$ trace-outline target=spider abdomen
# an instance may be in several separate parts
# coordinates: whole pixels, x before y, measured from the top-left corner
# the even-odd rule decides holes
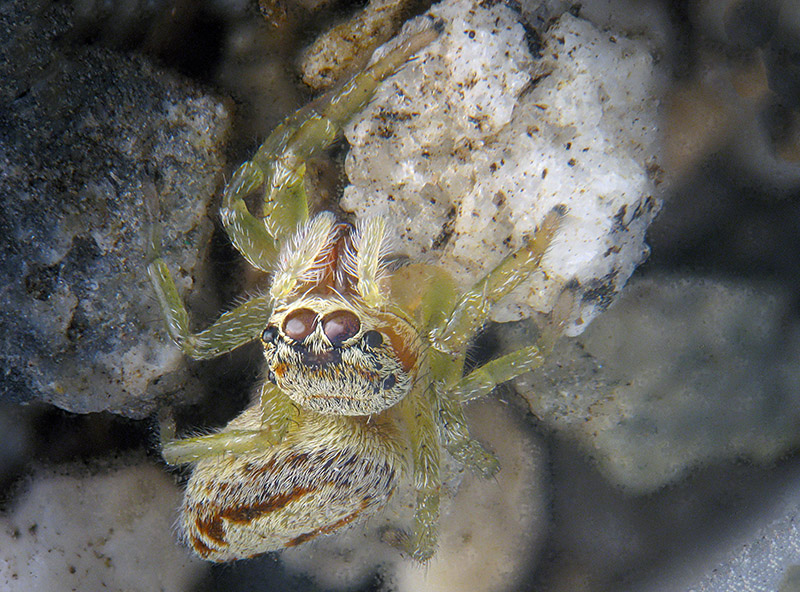
[[[368,422],[355,418],[335,417],[306,413],[281,444],[244,454],[227,454],[209,458],[198,463],[189,481],[182,511],[183,536],[192,548],[204,559],[222,562],[295,546],[321,535],[331,533],[374,514],[384,506],[395,490],[402,461],[403,449],[391,435],[394,431],[393,423],[380,421]],[[258,408],[252,407],[227,427],[240,429],[244,425],[259,421]],[[347,429],[342,429],[342,422],[348,423]]]

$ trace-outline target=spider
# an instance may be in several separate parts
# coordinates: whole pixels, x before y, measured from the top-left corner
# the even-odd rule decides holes
[[[188,314],[164,260],[155,249],[148,270],[166,320],[169,335],[188,356],[197,359],[213,358],[254,340],[260,340],[266,361],[265,378],[254,404],[216,433],[163,442],[163,457],[169,464],[194,464],[181,509],[180,527],[184,541],[202,558],[222,563],[295,546],[380,512],[397,488],[403,472],[410,472],[416,498],[412,530],[386,530],[384,538],[422,563],[434,555],[441,488],[440,457],[444,448],[457,461],[488,478],[500,470],[496,457],[470,436],[462,407],[466,402],[490,393],[497,385],[542,364],[547,339],[491,361],[465,374],[466,347],[487,319],[492,306],[535,272],[567,210],[558,206],[546,216],[537,232],[476,284],[461,293],[446,270],[428,263],[393,264],[387,220],[378,217],[349,224],[324,211],[311,218],[304,183],[306,160],[330,145],[339,136],[343,125],[369,101],[378,85],[437,37],[440,25],[420,30],[332,93],[286,119],[233,175],[222,196],[221,222],[234,246],[252,266],[272,274],[270,289],[228,312],[199,334],[190,332]],[[257,191],[264,215],[253,215],[243,198]]]

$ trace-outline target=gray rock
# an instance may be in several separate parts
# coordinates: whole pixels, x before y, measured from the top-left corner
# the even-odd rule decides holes
[[[543,371],[521,377],[515,383],[541,421],[566,437],[576,439],[594,458],[606,478],[634,493],[647,493],[679,478],[694,467],[742,459],[768,464],[798,445],[800,370],[796,362],[800,351],[800,327],[785,324],[792,304],[789,295],[769,285],[743,285],[711,280],[660,276],[634,281],[617,305],[596,320],[579,339],[562,344]]]
[[[7,3],[0,12],[0,76],[4,81],[0,96],[0,195],[3,215],[0,225],[0,265],[5,280],[0,299],[1,364],[0,398],[10,401],[44,400],[76,413],[104,410],[140,418],[153,410],[155,398],[181,385],[187,377],[180,352],[163,337],[161,317],[145,273],[147,228],[145,197],[155,188],[161,203],[165,252],[181,289],[191,284],[212,229],[206,214],[208,203],[221,182],[222,154],[230,119],[225,106],[196,87],[152,67],[146,60],[89,47],[61,51],[60,39],[70,30],[68,11],[48,3]]]

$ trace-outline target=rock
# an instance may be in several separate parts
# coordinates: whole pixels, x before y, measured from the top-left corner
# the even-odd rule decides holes
[[[767,285],[744,285],[712,280],[660,276],[638,280],[627,289],[617,305],[599,318],[577,341],[561,344],[544,369],[515,380],[517,391],[528,399],[532,410],[543,423],[566,437],[577,440],[594,459],[605,476],[631,493],[648,493],[681,477],[691,468],[742,459],[768,464],[800,444],[797,427],[800,416],[800,369],[796,363],[800,349],[800,327],[795,323],[787,327],[784,320],[792,305],[790,295]],[[507,346],[511,350],[531,337],[511,339]]]
[[[345,75],[361,66],[375,48],[388,40],[396,34],[408,12],[414,8],[408,0],[371,0],[364,9],[360,11],[350,19],[332,28],[321,35],[301,55],[301,66],[303,81],[314,90],[326,90]]]
[[[350,184],[345,190],[341,205],[359,218],[383,213],[393,221],[400,236],[398,251],[412,258],[437,261],[451,269],[465,286],[475,281],[517,247],[555,205],[565,204],[570,212],[542,265],[542,273],[521,287],[493,312],[494,321],[512,321],[550,310],[566,281],[577,280],[581,288],[567,334],[579,334],[593,317],[610,304],[637,265],[648,255],[643,235],[659,208],[655,184],[660,73],[645,43],[598,31],[588,22],[565,14],[537,38],[537,33],[519,23],[520,16],[503,3],[475,5],[467,0],[452,0],[435,5],[429,13],[445,21],[444,33],[419,56],[379,89],[376,99],[345,130],[351,147],[345,164]],[[406,27],[431,26],[425,18]],[[541,55],[532,57],[529,45]]]
[[[181,592],[189,589],[202,573],[204,565],[176,544],[172,527],[180,493],[169,476],[153,464],[126,459],[108,467],[91,471],[77,466],[56,470],[40,469],[30,479],[24,496],[0,520],[0,585],[8,592],[35,590],[69,590],[150,591]]]
[[[146,275],[147,218],[145,200],[155,190],[161,203],[165,254],[182,289],[192,285],[213,228],[207,216],[208,203],[222,181],[223,147],[231,119],[225,105],[188,83],[153,68],[147,61],[88,46],[62,52],[56,40],[69,29],[69,11],[48,3],[15,2],[3,8],[0,29],[6,32],[0,44],[0,69],[4,80],[0,118],[0,197],[4,214],[0,223],[0,265],[6,278],[0,311],[1,358],[0,397],[14,402],[41,400],[78,413],[105,410],[137,418],[152,412],[156,398],[176,389],[187,380],[182,355],[161,332],[163,322]]]
[[[800,532],[798,528],[800,501],[800,476],[796,465],[780,467],[764,480],[750,485],[753,490],[761,489],[761,495],[753,498],[753,503],[741,508],[733,525],[729,521],[691,555],[681,562],[674,563],[656,571],[646,583],[627,588],[632,592],[671,592],[675,591],[708,592],[722,592],[733,590],[744,592],[797,592],[800,588]]]

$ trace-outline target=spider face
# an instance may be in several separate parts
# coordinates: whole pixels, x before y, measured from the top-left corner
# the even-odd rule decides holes
[[[419,339],[412,325],[398,315],[373,309],[342,297],[328,297],[311,295],[275,312],[261,337],[268,368],[268,377],[298,405],[317,413],[345,415],[370,415],[391,407],[407,395],[415,378],[419,351]]]

